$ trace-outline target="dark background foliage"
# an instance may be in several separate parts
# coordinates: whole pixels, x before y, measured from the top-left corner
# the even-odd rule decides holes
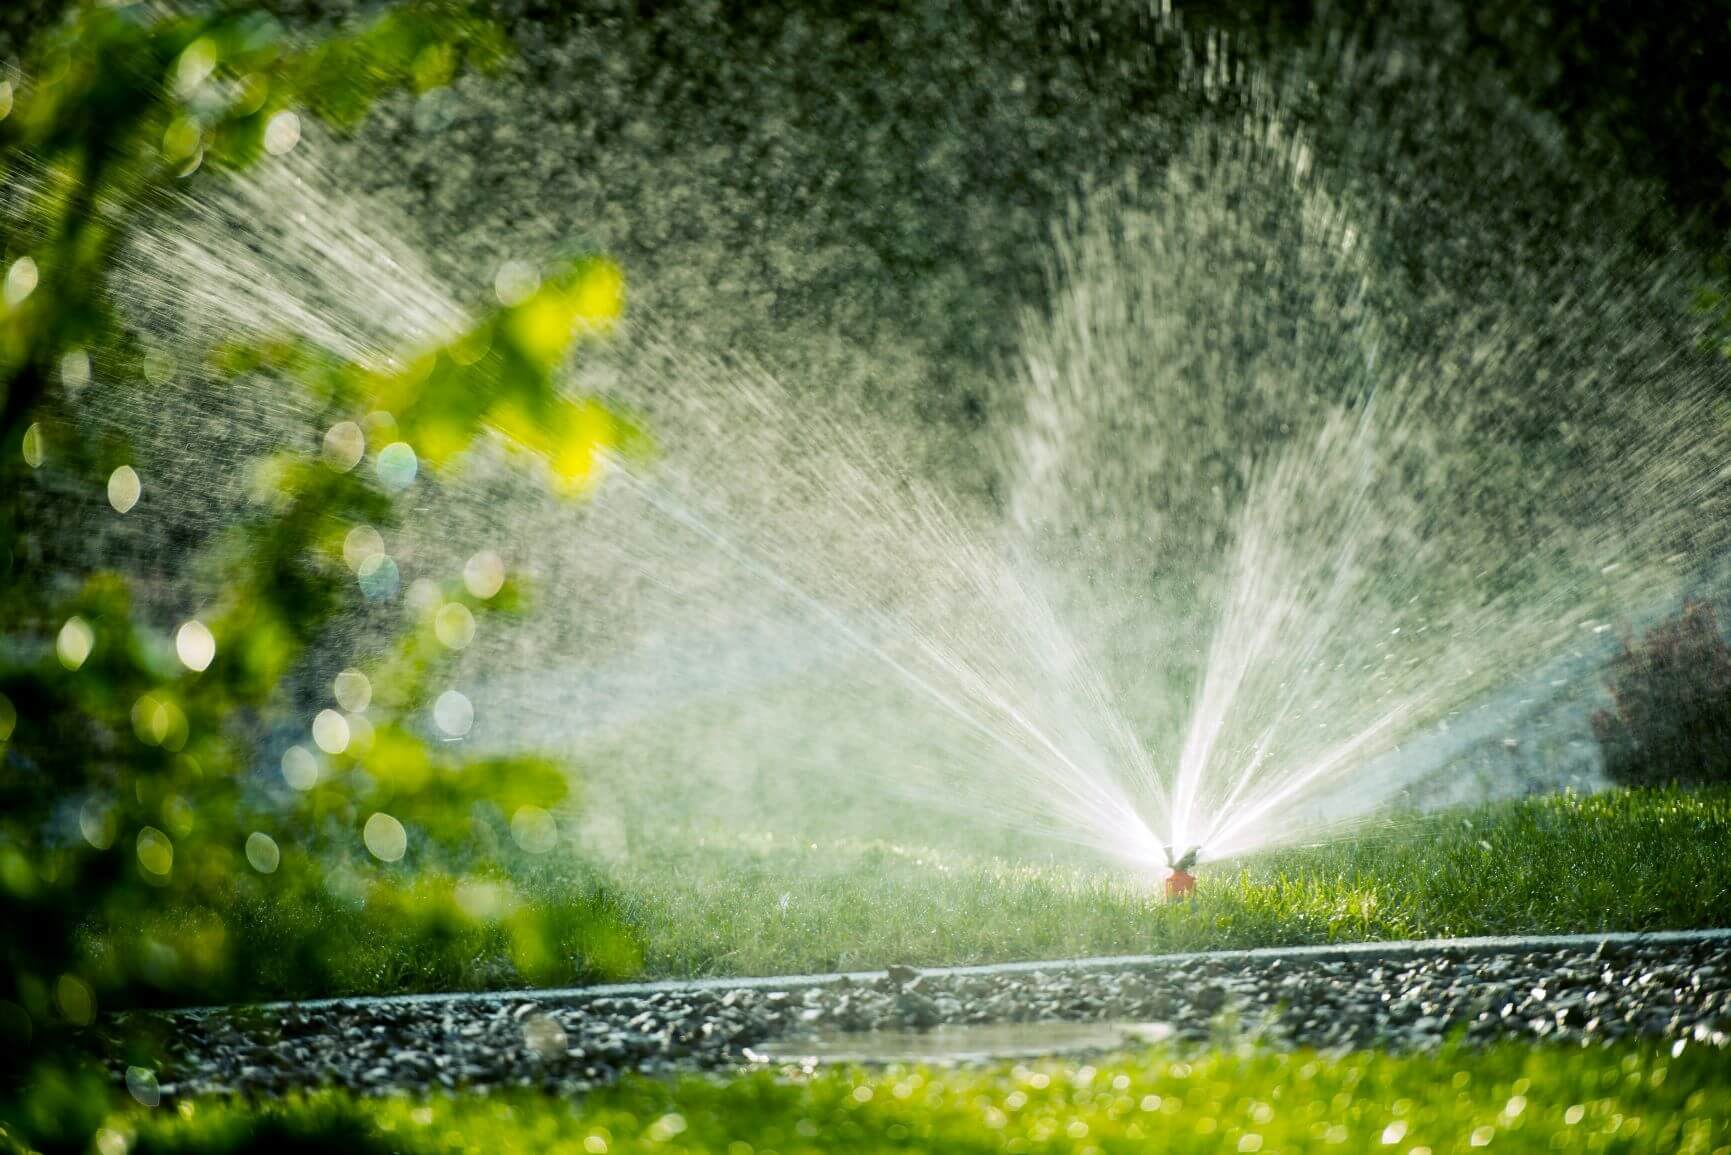
[[[1608,679],[1613,704],[1593,717],[1593,730],[1600,743],[1607,777],[1624,786],[1721,784],[1731,780],[1731,646],[1726,643],[1711,605],[1692,601],[1676,616],[1662,622],[1638,639],[1626,639],[1611,663]]]

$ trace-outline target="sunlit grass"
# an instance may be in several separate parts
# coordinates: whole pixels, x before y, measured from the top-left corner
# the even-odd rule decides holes
[[[1616,792],[1597,795],[1547,797],[1396,823],[1349,839],[1204,869],[1195,905],[1166,903],[1155,880],[1103,867],[1053,863],[1036,865],[869,845],[773,844],[670,847],[612,872],[625,915],[642,933],[647,968],[659,974],[763,973],[1088,955],[1462,935],[1703,927],[1731,922],[1731,793]]]
[[[1195,903],[1167,904],[1155,881],[1100,865],[908,847],[882,842],[808,842],[766,837],[699,838],[675,832],[608,867],[572,861],[526,869],[515,881],[517,900],[548,936],[536,966],[523,966],[522,939],[507,919],[455,919],[430,937],[388,910],[334,898],[321,888],[259,893],[233,920],[258,990],[284,996],[562,984],[604,977],[767,974],[1112,954],[1462,935],[1688,928],[1731,924],[1731,793],[1631,792],[1536,798],[1470,811],[1404,820],[1353,838],[1204,869]],[[607,968],[583,958],[599,901],[630,944]]]
[[[1426,1055],[1281,1053],[1216,1051],[1196,1056],[1159,1051],[1083,1064],[1056,1061],[953,1070],[910,1068],[829,1071],[793,1080],[765,1072],[726,1082],[694,1077],[674,1082],[632,1079],[574,1102],[528,1095],[357,1100],[336,1094],[257,1107],[213,1101],[192,1105],[183,1116],[162,1112],[113,1121],[115,1131],[137,1127],[133,1153],[252,1150],[271,1140],[366,1151],[587,1153],[654,1151],[753,1153],[814,1151],[1054,1152],[1063,1151],[1281,1152],[1390,1150],[1395,1152],[1536,1151],[1710,1152],[1731,1141],[1731,1068],[1723,1054],[1692,1046],[1674,1055],[1669,1044],[1576,1050],[1511,1044],[1483,1051]]]

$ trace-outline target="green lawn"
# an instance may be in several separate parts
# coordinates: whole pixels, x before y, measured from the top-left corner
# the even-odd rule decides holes
[[[244,928],[246,955],[276,993],[435,988],[568,980],[584,973],[570,958],[595,931],[594,886],[612,895],[609,918],[634,952],[612,969],[651,974],[728,974],[1427,935],[1695,927],[1731,923],[1731,792],[1542,797],[1478,810],[1404,820],[1358,838],[1206,869],[1196,905],[1166,905],[1147,882],[1083,862],[1022,864],[987,854],[853,843],[813,845],[763,837],[673,838],[608,869],[543,866],[518,884],[520,906],[567,930],[550,969],[525,970],[511,915],[449,922],[431,950],[424,932],[379,903],[257,899]],[[1647,1043],[1581,1049],[1519,1044],[1421,1054],[1280,1052],[1250,1047],[1150,1051],[1084,1063],[1072,1060],[952,1069],[840,1069],[799,1076],[764,1071],[737,1078],[630,1079],[572,1102],[530,1093],[374,1099],[334,1093],[265,1104],[207,1100],[112,1116],[107,1150],[147,1153],[244,1151],[565,1153],[668,1152],[782,1155],[820,1151],[997,1152],[1344,1152],[1600,1151],[1731,1154],[1731,1061],[1708,1047]],[[326,969],[306,966],[309,935],[321,943]],[[402,910],[435,908],[422,890]]]
[[[1731,1067],[1722,1051],[1627,1045],[1586,1050],[1516,1046],[1430,1055],[1211,1052],[1201,1056],[1159,1050],[1084,1064],[1057,1061],[953,1070],[910,1068],[829,1071],[798,1079],[762,1073],[732,1080],[629,1081],[574,1102],[529,1095],[371,1100],[328,1095],[281,1104],[194,1103],[182,1114],[136,1114],[110,1122],[117,1135],[136,1129],[132,1155],[272,1149],[505,1153],[704,1152],[757,1155],[815,1152],[1393,1152],[1428,1155],[1489,1149],[1494,1152],[1582,1151],[1719,1153],[1731,1146]]]
[[[1731,924],[1731,792],[1654,791],[1535,798],[1488,808],[1399,821],[1356,838],[1204,868],[1195,905],[1164,903],[1154,883],[1096,863],[1018,861],[990,854],[865,843],[807,843],[759,837],[705,838],[671,836],[614,867],[543,863],[515,881],[520,908],[542,916],[542,939],[525,962],[523,926],[509,917],[448,917],[429,938],[408,913],[399,918],[381,903],[338,903],[320,887],[291,902],[263,891],[240,924],[247,966],[268,994],[298,995],[566,983],[597,977],[732,975],[873,968],[895,963],[932,965],[1049,957],[1474,934],[1689,928]],[[596,884],[609,896],[600,908],[616,933],[596,939]],[[320,946],[316,960],[297,946],[311,939]],[[437,902],[418,901],[404,910],[441,909]]]

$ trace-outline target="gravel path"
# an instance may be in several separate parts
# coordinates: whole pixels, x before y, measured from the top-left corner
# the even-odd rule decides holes
[[[1222,1031],[1247,1032],[1274,1046],[1432,1048],[1457,1031],[1473,1042],[1515,1037],[1582,1041],[1644,1035],[1731,1047],[1731,935],[1494,946],[1462,942],[1314,951],[1264,951],[920,972],[903,967],[875,975],[632,987],[542,993],[368,1000],[160,1014],[169,1059],[159,1078],[163,1094],[232,1090],[273,1093],[318,1084],[373,1090],[528,1085],[569,1092],[613,1079],[623,1072],[733,1069],[753,1063],[753,1046],[810,1033],[1057,1019],[1162,1022],[1182,1041],[1205,1041]]]

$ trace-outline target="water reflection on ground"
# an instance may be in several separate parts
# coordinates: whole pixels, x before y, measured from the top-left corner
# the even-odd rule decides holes
[[[874,1063],[905,1062],[947,1064],[1113,1050],[1159,1042],[1170,1036],[1173,1028],[1166,1023],[1109,1021],[1082,1022],[1052,1020],[1044,1021],[945,1025],[923,1030],[912,1029],[820,1032],[774,1040],[749,1049],[747,1054],[757,1061],[813,1063]]]

